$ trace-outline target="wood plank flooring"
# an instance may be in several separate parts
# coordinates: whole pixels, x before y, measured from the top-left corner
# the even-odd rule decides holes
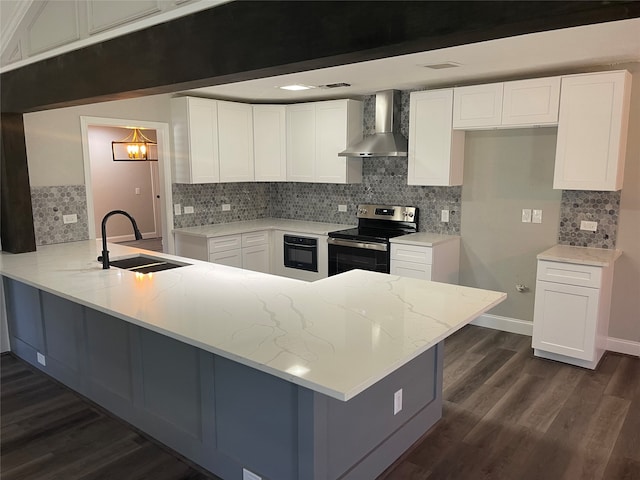
[[[445,342],[444,416],[430,431],[377,480],[506,479],[535,480],[640,480],[640,358],[608,353],[596,372],[533,357],[528,337],[468,325]],[[218,478],[191,466],[174,454],[12,356],[4,354],[1,358],[1,415],[0,468],[2,480],[25,479],[143,479],[165,480]]]

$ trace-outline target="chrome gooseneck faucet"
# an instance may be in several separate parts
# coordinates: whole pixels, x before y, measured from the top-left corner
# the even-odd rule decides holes
[[[137,240],[141,240],[143,238],[141,234],[134,218],[128,213],[122,210],[114,210],[109,212],[103,217],[101,226],[102,244],[102,255],[97,260],[102,262],[103,269],[110,269],[109,260],[109,251],[107,250],[107,246],[106,223],[109,217],[115,214],[120,214],[125,216],[131,221],[133,228],[136,241]]]

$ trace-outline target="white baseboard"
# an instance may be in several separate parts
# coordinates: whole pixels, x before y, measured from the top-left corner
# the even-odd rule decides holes
[[[471,324],[474,325],[523,335],[532,336],[533,330],[533,323],[528,321],[488,314],[484,314],[472,321]],[[606,350],[618,353],[636,356],[640,357],[640,342],[608,337],[606,344]]]
[[[619,353],[636,356],[640,357],[640,342],[636,342],[612,337],[608,337],[606,345],[606,350]]]
[[[473,325],[480,326],[523,335],[532,336],[533,330],[533,322],[528,321],[488,314],[484,314],[477,318],[470,323]]]

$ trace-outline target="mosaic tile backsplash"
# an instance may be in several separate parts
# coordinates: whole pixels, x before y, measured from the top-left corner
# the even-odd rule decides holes
[[[278,218],[299,219],[335,223],[356,224],[356,206],[361,203],[373,203],[416,206],[419,208],[419,230],[447,234],[460,234],[460,225],[461,187],[424,187],[407,185],[407,159],[392,157],[364,158],[363,165],[363,183],[348,185],[299,183],[272,183],[271,206],[271,216]],[[440,211],[445,208],[450,210],[450,223],[440,223]],[[337,212],[338,204],[347,204],[348,212]]]
[[[188,206],[194,206],[194,214],[174,215],[174,228],[181,228],[220,223],[225,223],[270,217],[270,192],[271,188],[269,183],[247,183],[195,184],[172,184],[173,204],[179,204],[183,207]],[[222,204],[231,204],[231,211],[222,211]]]
[[[621,192],[599,191],[576,191],[566,190],[562,193],[558,244],[586,247],[607,248],[615,248],[616,240]],[[580,224],[582,220],[598,222],[598,227],[596,232],[580,230]]]
[[[89,238],[86,194],[85,185],[69,185],[71,186],[31,187],[31,193],[36,245],[43,245],[84,240]],[[63,224],[63,215],[77,214],[77,223]]]
[[[174,227],[178,228],[272,217],[346,224],[356,224],[355,210],[358,203],[379,203],[416,206],[420,209],[418,230],[446,234],[460,234],[461,187],[427,187],[407,185],[407,159],[394,157],[363,158],[363,183],[349,185],[298,183],[287,182],[273,183],[173,184],[172,189],[173,203],[194,207],[194,214],[174,215]],[[620,192],[563,191],[558,239],[559,244],[605,248],[615,248],[620,198]],[[88,239],[87,215],[84,185],[74,186],[32,188],[32,196],[37,245]],[[364,136],[375,132],[375,95],[363,98]],[[410,91],[401,91],[400,132],[408,137]],[[598,221],[598,229],[595,233],[579,230],[581,220]],[[78,224],[62,224],[62,214],[78,213]],[[443,208],[450,210],[450,223],[440,223],[440,212]],[[338,212],[336,207],[341,204],[347,205],[348,212]],[[231,205],[231,211],[222,212],[221,205],[227,203]]]

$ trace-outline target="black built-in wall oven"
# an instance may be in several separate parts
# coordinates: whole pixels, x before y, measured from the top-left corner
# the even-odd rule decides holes
[[[390,238],[416,232],[418,227],[418,209],[414,207],[362,204],[357,208],[358,227],[350,229],[336,231],[328,233],[328,275],[334,275],[354,269],[358,269],[389,273],[390,269]]]
[[[318,272],[318,239],[315,238],[285,234],[283,238],[284,258],[284,266],[287,267],[314,272]]]

